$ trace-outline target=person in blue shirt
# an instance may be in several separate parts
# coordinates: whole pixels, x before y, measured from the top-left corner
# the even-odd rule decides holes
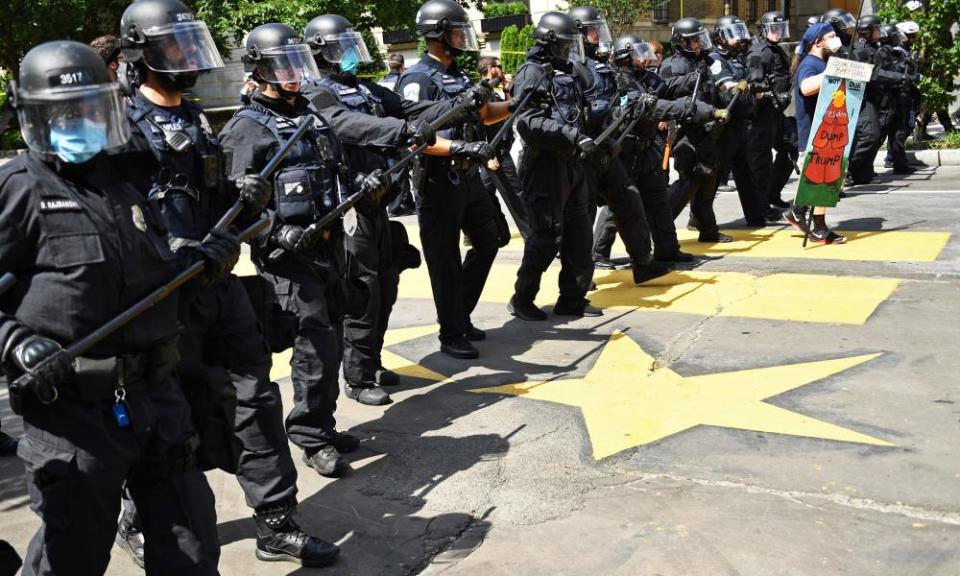
[[[827,59],[839,50],[843,44],[831,25],[826,23],[818,23],[810,26],[805,32],[800,45],[800,60],[796,69],[795,86],[796,117],[798,137],[797,144],[801,157],[799,164],[803,163],[802,157],[807,147],[820,89],[824,79]],[[846,242],[846,238],[834,232],[827,227],[825,219],[826,207],[813,207],[813,228],[808,231],[806,218],[808,206],[795,206],[783,215],[791,225],[810,237],[813,242],[825,244],[838,244]]]

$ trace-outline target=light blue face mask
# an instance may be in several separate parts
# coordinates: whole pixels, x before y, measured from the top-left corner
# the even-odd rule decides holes
[[[359,65],[360,61],[356,48],[350,48],[342,57],[339,63],[340,71],[346,74],[355,75]]]
[[[50,143],[57,156],[67,163],[82,163],[88,161],[106,147],[108,141],[106,123],[92,121],[85,118],[77,118],[61,122],[51,126],[50,137]]]

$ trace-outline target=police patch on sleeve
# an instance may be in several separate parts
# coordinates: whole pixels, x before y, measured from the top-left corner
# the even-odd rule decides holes
[[[713,64],[710,67],[710,71],[713,75],[717,75],[721,72],[723,67],[721,62],[718,60],[714,60]]]
[[[139,205],[133,205],[131,208],[132,216],[132,220],[135,226],[138,230],[142,232],[146,232],[147,228],[147,224],[144,215],[143,211]]]
[[[417,102],[420,100],[420,85],[416,83],[410,83],[404,87],[403,92],[403,98],[410,101]]]
[[[357,229],[358,225],[357,212],[352,206],[344,215],[343,220],[343,225],[344,231],[348,236],[353,237]]]

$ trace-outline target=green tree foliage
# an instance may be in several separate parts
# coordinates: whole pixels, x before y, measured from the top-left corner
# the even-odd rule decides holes
[[[632,29],[635,22],[648,16],[651,10],[664,4],[669,0],[593,0],[587,4],[598,10],[607,22],[614,37],[627,33]]]
[[[513,15],[526,14],[529,10],[528,6],[523,2],[498,2],[496,3],[488,3],[483,6],[483,13],[485,18],[492,18]]]
[[[117,34],[119,29],[119,19],[130,0],[0,0],[0,67],[16,72],[23,55],[36,44],[56,39],[69,39],[85,42],[105,33]]]
[[[916,21],[921,29],[914,49],[919,51],[922,61],[921,70],[924,76],[919,85],[924,111],[932,111],[946,108],[954,101],[954,79],[960,69],[960,45],[956,44],[950,31],[954,23],[960,21],[960,0],[928,0],[926,9],[912,12],[906,9],[899,0],[879,0],[876,4],[878,16],[888,22]]]
[[[534,28],[532,25],[528,25],[523,28],[518,30],[516,26],[509,26],[502,31],[500,40],[501,60],[504,73],[509,74],[514,74],[525,61],[525,53],[535,44],[532,36]]]

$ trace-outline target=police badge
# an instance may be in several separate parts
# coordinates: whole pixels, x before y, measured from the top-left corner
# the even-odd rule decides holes
[[[147,230],[147,224],[142,210],[139,205],[133,205],[131,208],[132,216],[132,220],[135,227],[140,231],[145,233]]]

